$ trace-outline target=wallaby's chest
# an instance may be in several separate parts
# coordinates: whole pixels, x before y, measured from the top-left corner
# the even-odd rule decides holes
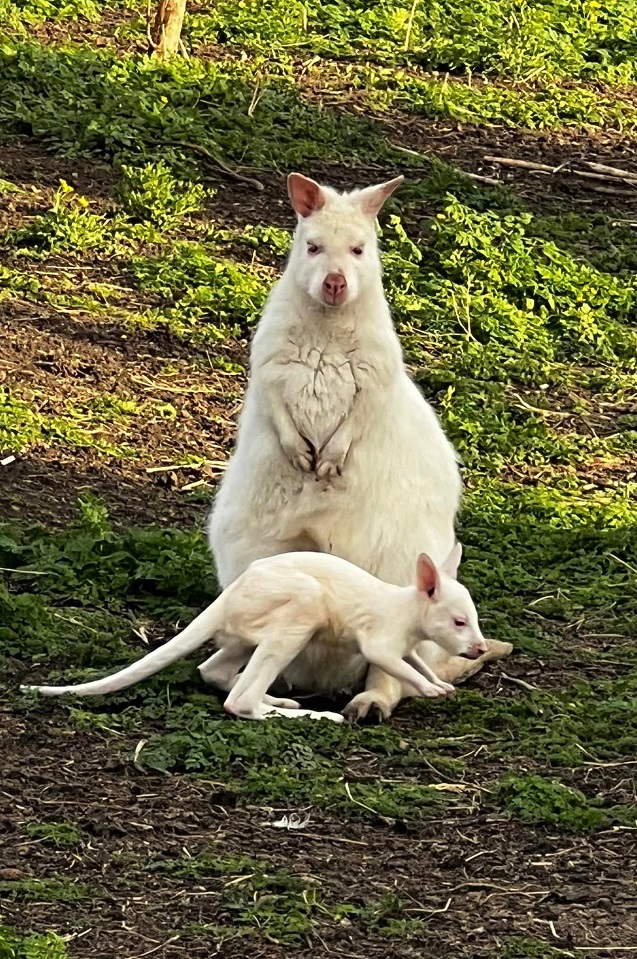
[[[367,366],[354,336],[344,335],[324,338],[301,338],[290,343],[289,361],[286,366],[284,386],[284,400],[302,434],[314,441],[321,441],[326,434],[334,430],[349,415],[356,395],[364,386]]]

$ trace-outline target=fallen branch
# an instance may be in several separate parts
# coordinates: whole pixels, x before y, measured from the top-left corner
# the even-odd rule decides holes
[[[633,177],[623,175],[620,171],[616,173],[604,172],[606,173],[584,171],[575,169],[570,166],[571,160],[554,167],[546,164],[514,158],[490,156],[484,156],[484,161],[493,164],[524,169],[534,172],[549,175],[564,174],[591,180],[620,183],[630,186],[637,190],[637,176]]]
[[[637,181],[637,173],[626,171],[607,165],[589,161],[580,161],[588,168],[596,172],[618,177],[624,179],[634,180]]]
[[[548,165],[520,159],[504,157],[488,156],[483,157],[485,162],[506,166],[516,167],[529,170],[551,174],[555,172],[555,168]]]
[[[473,180],[479,182],[484,183],[490,185],[498,186],[502,186],[502,180],[492,177],[485,176],[464,171],[462,171],[464,175]]]
[[[525,689],[529,691],[537,691],[538,687],[533,685],[529,683],[524,680],[509,675],[501,670],[500,676],[504,679]]]
[[[229,166],[222,160],[215,155],[203,145],[188,141],[176,140],[166,140],[161,142],[167,145],[180,146],[184,148],[189,149],[200,154],[217,166],[220,170],[233,179],[240,181],[252,186],[259,191],[263,192],[265,188],[261,181],[244,175]]]
[[[631,189],[623,189],[615,187],[598,184],[588,183],[589,187],[596,192],[606,194],[626,196],[634,196],[634,191]],[[634,186],[637,187],[637,181],[635,181]],[[628,181],[622,181],[627,183]]]

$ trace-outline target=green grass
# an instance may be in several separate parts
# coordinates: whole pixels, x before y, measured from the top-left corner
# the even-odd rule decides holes
[[[101,404],[90,402],[82,409],[68,402],[65,415],[55,415],[38,411],[40,397],[32,396],[30,404],[16,397],[4,389],[0,389],[0,449],[6,452],[19,453],[31,447],[63,444],[77,448],[91,448],[107,456],[128,457],[135,455],[133,448],[124,444],[113,444],[102,434],[107,426],[123,416],[134,415],[135,411],[131,408],[127,410],[123,402],[115,397],[113,402],[106,400]],[[40,401],[44,404],[48,401],[43,396]]]
[[[7,97],[5,108],[0,105],[0,128],[8,132],[30,132],[69,154],[101,153],[132,158],[159,150],[166,161],[178,156],[199,157],[184,147],[166,141],[194,142],[216,154],[220,153],[247,165],[305,164],[319,158],[343,159],[357,153],[370,156],[374,149],[369,139],[373,126],[364,119],[342,117],[331,111],[313,109],[304,103],[288,77],[273,75],[252,118],[249,113],[254,91],[250,67],[242,64],[208,64],[176,60],[166,65],[142,57],[116,57],[113,53],[69,45],[63,48],[44,47],[36,43],[8,39],[0,47],[0,74]],[[319,144],[313,136],[319,112],[324,136]],[[383,152],[386,157],[395,153],[388,145]]]
[[[206,6],[187,12],[183,34],[195,46],[201,42],[219,44],[230,52],[287,56],[292,54],[350,60],[358,58],[384,63],[407,64],[433,70],[466,72],[528,80],[538,77],[627,82],[634,80],[635,40],[637,8],[632,0],[615,0],[602,6],[595,0],[580,0],[576,3],[529,1],[521,7],[512,0],[490,0],[477,10],[458,0],[429,4],[393,3],[369,4],[361,0],[352,4],[339,0],[329,3],[273,0],[257,5],[248,2],[234,3],[225,0],[210,7]],[[5,0],[0,10],[0,22],[16,32],[28,24],[79,19],[97,21],[105,5],[97,0]],[[125,17],[119,32],[127,36],[144,35],[140,4],[122,2],[108,6],[138,11],[128,24]]]
[[[311,67],[307,81],[297,81],[298,69],[294,60],[274,61],[261,57],[250,60],[180,61],[162,65],[144,57],[122,56],[76,44],[55,48],[8,36],[0,47],[0,78],[6,91],[5,106],[0,105],[0,129],[8,133],[31,133],[66,154],[98,154],[130,161],[179,162],[183,170],[210,169],[210,161],[201,156],[201,148],[240,165],[261,169],[306,166],[316,161],[378,162],[409,167],[423,162],[399,149],[373,120],[325,104],[324,99],[346,107],[352,89],[383,117],[400,108],[430,118],[455,118],[462,122],[547,127],[586,125],[634,131],[637,113],[631,95],[603,94],[584,86],[483,84],[449,81],[392,69]],[[190,210],[200,202],[193,194],[184,207]],[[314,134],[318,126],[322,133],[319,141]]]
[[[0,956],[4,959],[66,959],[67,954],[63,940],[54,933],[24,935],[10,927],[0,922]]]
[[[273,867],[266,862],[247,857],[220,857],[204,852],[187,859],[154,861],[147,866],[147,870],[180,879],[201,882],[207,880],[220,891],[222,913],[225,921],[215,927],[214,934],[221,940],[252,935],[283,945],[302,945],[313,931],[316,918],[324,911],[320,887],[316,880],[297,876],[287,870]]]
[[[27,836],[45,843],[49,843],[58,848],[71,848],[79,845],[82,841],[82,831],[77,824],[70,822],[32,822],[27,824],[26,829]]]
[[[563,832],[588,832],[603,826],[609,827],[620,821],[632,826],[637,820],[637,806],[632,809],[624,807],[619,810],[602,808],[600,800],[590,802],[583,793],[554,779],[547,779],[537,775],[522,777],[511,774],[503,778],[497,785],[495,792],[496,802],[513,815],[526,822],[540,823]]]
[[[101,891],[86,884],[64,878],[56,877],[43,879],[5,880],[0,881],[0,896],[24,902],[67,903],[74,903],[86,900],[94,900],[101,896]]]
[[[499,959],[560,959],[564,954],[564,950],[555,947],[541,940],[532,937],[512,936],[504,937],[506,944],[503,950],[496,954]]]

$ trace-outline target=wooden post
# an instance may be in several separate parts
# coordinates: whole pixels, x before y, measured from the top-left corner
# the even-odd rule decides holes
[[[180,48],[180,41],[182,26],[186,8],[186,0],[159,0],[159,2],[151,35],[155,53],[158,58],[165,59],[178,53]]]

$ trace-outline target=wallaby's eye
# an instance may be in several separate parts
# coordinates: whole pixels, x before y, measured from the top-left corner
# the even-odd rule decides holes
[[[467,623],[467,620],[463,618],[457,617],[455,618],[454,619],[454,624],[457,628],[461,628],[466,627]]]
[[[353,255],[358,257],[362,256],[363,252],[363,247],[359,246],[358,246],[351,248],[351,251]]]
[[[307,249],[309,256],[313,256],[319,253],[320,249],[318,245],[310,243],[308,243]]]

